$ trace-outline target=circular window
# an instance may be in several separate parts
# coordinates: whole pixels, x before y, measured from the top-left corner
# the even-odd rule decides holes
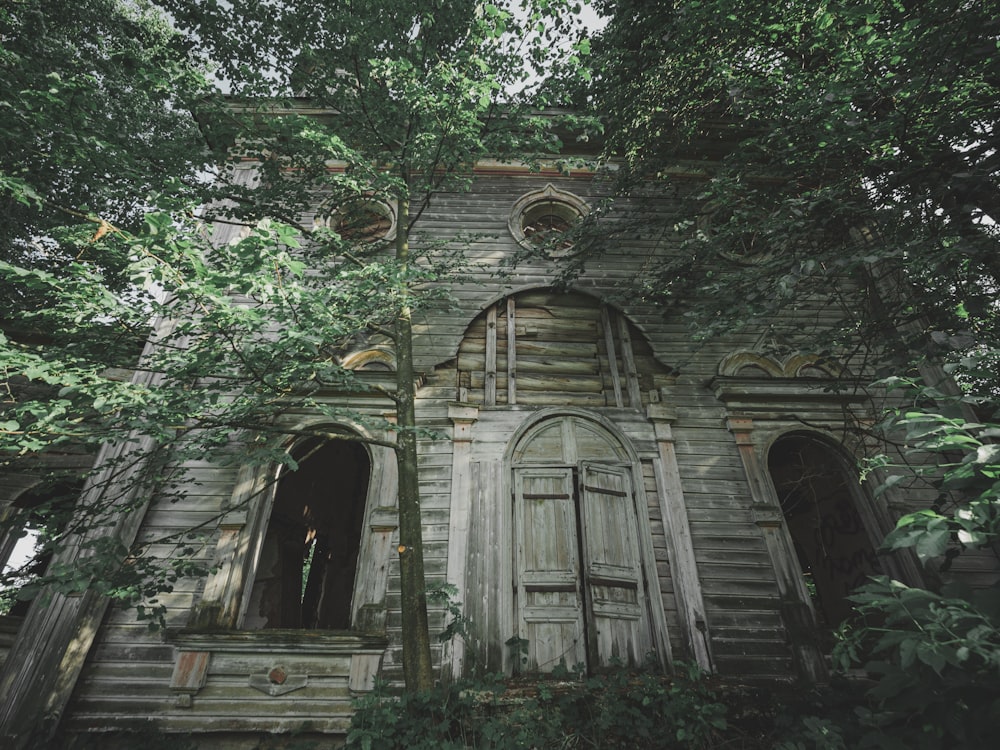
[[[342,239],[355,244],[369,243],[378,240],[391,240],[395,234],[395,212],[389,205],[373,198],[363,197],[346,202],[333,211],[327,222],[328,227],[339,235]]]
[[[772,251],[769,243],[759,232],[743,229],[739,225],[741,218],[740,210],[731,206],[712,205],[698,220],[698,230],[700,238],[711,243],[719,254],[726,258],[740,263],[749,264],[762,262],[770,256]],[[724,232],[720,227],[727,227]]]
[[[517,241],[527,249],[540,250],[552,257],[563,257],[579,250],[578,238],[574,236],[572,231],[581,218],[587,214],[589,209],[586,203],[576,196],[548,185],[544,189],[525,194],[514,204],[509,221],[509,229]]]

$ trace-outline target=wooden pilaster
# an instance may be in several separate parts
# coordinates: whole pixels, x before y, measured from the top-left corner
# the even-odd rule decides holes
[[[659,455],[654,461],[659,505],[664,524],[669,561],[683,634],[689,650],[699,667],[708,672],[714,671],[707,620],[700,581],[698,575],[692,539],[676,456],[671,424],[676,415],[666,404],[658,403],[647,406],[647,415],[654,427]]]

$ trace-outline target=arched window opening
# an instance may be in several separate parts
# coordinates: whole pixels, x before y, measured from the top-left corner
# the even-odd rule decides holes
[[[298,470],[285,472],[279,481],[243,625],[247,629],[297,628],[312,629],[349,629],[371,463],[366,450],[356,442],[309,440],[292,453],[299,465]]]
[[[879,574],[881,569],[868,532],[855,504],[861,499],[860,488],[833,447],[808,436],[792,435],[777,440],[768,454],[768,466],[794,548],[806,580],[806,586],[812,598],[818,623],[824,631],[832,631],[841,622],[852,617],[852,606],[846,597],[870,576]]]
[[[25,616],[33,598],[25,587],[45,574],[52,557],[52,550],[48,543],[63,531],[82,489],[82,482],[68,482],[37,488],[24,493],[0,514],[0,615]]]

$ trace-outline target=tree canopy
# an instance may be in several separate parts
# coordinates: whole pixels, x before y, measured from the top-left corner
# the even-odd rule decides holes
[[[376,393],[394,403],[397,418],[382,425],[394,432],[400,470],[400,528],[406,684],[428,687],[431,677],[422,562],[410,321],[414,310],[443,293],[421,291],[448,271],[467,239],[454,238],[443,264],[431,261],[433,246],[411,242],[410,227],[437,191],[464,188],[476,160],[486,155],[529,160],[558,146],[551,119],[531,115],[559,101],[543,75],[555,68],[569,75],[579,62],[570,32],[575,12],[566,2],[520,2],[510,6],[461,2],[212,3],[164,0],[171,24],[151,6],[95,0],[80,11],[95,33],[78,60],[71,23],[32,2],[4,17],[14,29],[33,30],[38,49],[12,49],[5,59],[24,87],[5,90],[4,101],[22,115],[21,130],[11,130],[12,158],[0,173],[7,196],[20,204],[0,273],[21,300],[5,312],[4,358],[11,389],[0,426],[6,463],[44,451],[119,446],[104,458],[72,526],[49,541],[54,548],[70,533],[93,532],[85,558],[57,561],[48,579],[63,591],[89,587],[133,601],[169,589],[176,576],[198,572],[206,529],[165,540],[184,552],[168,564],[102,527],[119,528],[121,512],[142,507],[150,493],[179,485],[177,469],[188,458],[293,463],[275,419],[292,405],[338,422],[346,413],[319,395],[333,387]],[[342,355],[372,336],[392,343],[397,371],[393,385],[365,383],[343,365]],[[152,334],[134,377],[125,381],[107,377],[108,366],[131,369],[153,320]],[[206,224],[242,227],[228,244],[212,240]],[[394,226],[394,236],[369,238],[365,225],[386,219]],[[240,431],[250,446],[233,458],[232,431]],[[128,447],[140,437],[149,444],[140,455]],[[348,439],[325,430],[318,438]]]
[[[915,385],[942,362],[965,390],[937,377],[887,423],[908,449],[939,452],[945,459],[941,505],[906,519],[889,544],[914,547],[928,561],[965,546],[995,546],[999,531],[996,445],[998,232],[1000,175],[997,146],[1000,18],[989,3],[973,0],[757,3],[746,0],[602,0],[596,5],[612,19],[604,32],[590,41],[576,23],[579,7],[568,0],[479,3],[460,0],[330,0],[315,3],[91,0],[21,0],[0,10],[0,348],[7,391],[0,402],[0,448],[4,469],[43,453],[113,446],[80,514],[49,543],[88,531],[85,556],[57,563],[50,582],[63,592],[89,588],[133,601],[169,588],[176,576],[204,569],[199,534],[157,541],[185,551],[166,566],[124,536],[99,532],[179,478],[171,472],[187,457],[232,460],[232,435],[252,436],[239,460],[293,464],[277,418],[291,403],[336,421],[345,414],[320,395],[331,388],[374,391],[397,406],[403,550],[420,548],[412,369],[407,365],[412,311],[441,300],[426,290],[449,271],[466,238],[455,238],[442,254],[409,231],[435,193],[468,185],[471,164],[481,157],[532,159],[559,146],[547,108],[591,105],[607,131],[609,155],[621,161],[624,192],[640,181],[668,187],[676,169],[701,176],[687,221],[674,226],[681,250],[645,281],[642,293],[691,319],[697,337],[776,319],[806,299],[826,299],[840,321],[814,348],[832,358],[860,347],[878,351],[889,384]],[[899,638],[893,645],[932,670],[994,664],[996,622],[991,628],[932,641]],[[342,353],[373,336],[392,343],[398,363],[395,383],[363,382],[342,363]],[[427,684],[426,621],[418,618],[408,652],[423,655],[407,666],[407,682]],[[370,242],[364,227],[385,218],[364,213],[371,203],[388,205],[397,230],[393,239]],[[927,592],[920,606],[943,608],[967,625],[972,599]],[[405,566],[406,612],[423,610],[423,571]],[[888,585],[861,604],[897,616],[903,595]],[[813,331],[775,334],[775,347],[802,348]],[[211,222],[236,228],[229,243],[212,242]],[[593,46],[595,81],[580,63]],[[832,296],[846,277],[857,295]],[[121,481],[141,460],[143,469],[128,488]]]
[[[673,271],[691,272],[687,281],[662,281],[668,299],[686,283],[717,288],[718,275],[707,281],[706,271],[721,272],[750,304],[741,306],[741,317],[776,310],[797,295],[821,289],[825,274],[853,273],[881,261],[886,274],[903,266],[914,293],[900,306],[879,311],[895,326],[914,320],[951,334],[968,330],[979,340],[995,336],[993,293],[998,280],[996,219],[1000,218],[997,159],[998,19],[989,3],[948,0],[914,3],[892,1],[756,3],[731,0],[650,3],[608,2],[615,15],[600,42],[602,78],[598,90],[599,109],[610,114],[610,138],[638,176],[657,175],[681,160],[700,159],[699,148],[722,148],[722,164],[709,168],[699,199],[712,210],[711,238],[766,260],[731,273],[700,260],[697,242]]]
[[[737,0],[677,0],[650,2],[610,1],[599,4],[612,15],[608,28],[594,43],[598,74],[591,95],[606,118],[610,148],[625,159],[624,191],[639,180],[669,188],[676,173],[701,177],[690,198],[689,219],[671,227],[682,250],[649,279],[644,290],[673,314],[685,314],[696,337],[707,337],[745,326],[771,326],[769,345],[779,353],[805,349],[839,360],[871,353],[882,378],[874,386],[903,393],[877,433],[902,453],[903,463],[887,459],[888,479],[882,489],[926,480],[941,493],[933,507],[903,517],[885,542],[886,549],[912,549],[926,566],[931,589],[963,549],[1000,553],[1000,452],[997,447],[998,337],[1000,126],[1000,20],[992,3],[962,0],[756,3]],[[1000,653],[1000,598],[995,590],[910,589],[897,582],[879,581],[858,592],[854,602],[880,625],[849,631],[839,652],[842,666],[865,663],[881,679],[871,693],[879,710],[841,726],[862,747],[979,745],[997,714],[995,669]],[[810,305],[821,312],[814,327],[780,328],[781,313]],[[942,722],[915,727],[908,719],[910,710],[939,712]],[[919,466],[928,453],[935,466]]]

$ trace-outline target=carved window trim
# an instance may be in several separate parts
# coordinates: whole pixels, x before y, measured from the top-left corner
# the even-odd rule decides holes
[[[323,226],[342,237],[345,241],[359,245],[363,245],[381,241],[390,242],[395,239],[397,231],[397,219],[398,213],[394,202],[388,202],[370,195],[364,195],[346,200],[339,205],[329,208],[324,219],[319,220]],[[378,217],[378,221],[352,228],[350,232],[345,234],[343,225],[352,211],[360,210],[370,214],[373,218]]]
[[[514,203],[508,219],[508,228],[512,236],[524,249],[536,251],[544,248],[550,258],[561,258],[574,255],[582,249],[578,243],[568,242],[550,248],[550,239],[543,239],[543,233],[538,230],[537,224],[550,218],[555,230],[555,224],[564,225],[566,229],[558,229],[559,234],[567,230],[590,213],[590,208],[585,201],[572,193],[557,188],[550,183],[543,188],[526,193]]]
[[[705,206],[705,210],[699,215],[696,222],[698,239],[710,244],[719,256],[741,265],[750,266],[762,264],[773,256],[774,251],[770,244],[756,232],[745,232],[735,237],[731,237],[731,242],[725,246],[721,246],[715,226],[728,223],[729,219],[727,215],[737,207],[714,202]]]
[[[228,509],[220,524],[220,533],[216,548],[216,567],[206,581],[203,596],[196,606],[189,629],[193,631],[250,632],[241,629],[254,584],[282,468],[276,464],[240,468]],[[351,607],[351,632],[385,633],[386,623],[387,571],[398,523],[397,494],[398,484],[395,454],[390,447],[367,444],[370,468],[359,556]],[[355,425],[332,425],[327,429],[374,438]],[[281,630],[283,634],[302,633],[304,638],[315,638],[317,633],[332,634],[337,631]],[[315,421],[294,427],[294,432],[326,426]],[[302,441],[296,439],[284,446],[289,452]],[[378,439],[387,442],[389,435],[379,435]]]

